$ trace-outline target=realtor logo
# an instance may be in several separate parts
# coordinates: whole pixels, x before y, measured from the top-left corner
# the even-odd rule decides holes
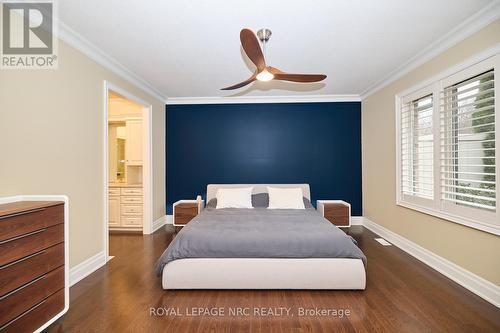
[[[54,5],[52,1],[36,2],[20,2],[2,1],[2,36],[1,69],[53,69],[57,68],[57,58],[56,51],[57,38],[54,37]]]

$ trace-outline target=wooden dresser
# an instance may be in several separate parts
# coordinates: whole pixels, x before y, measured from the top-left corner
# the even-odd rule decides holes
[[[68,301],[66,246],[65,245],[67,230],[65,223],[65,201],[27,201],[23,200],[8,203],[0,204],[0,332],[32,332],[43,328],[45,324],[67,311]]]

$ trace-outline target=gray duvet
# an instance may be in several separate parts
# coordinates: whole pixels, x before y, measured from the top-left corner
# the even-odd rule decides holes
[[[206,208],[179,232],[158,260],[155,269],[158,276],[162,274],[164,266],[170,262],[178,259],[193,258],[352,258],[361,259],[366,267],[366,258],[362,252],[355,244],[353,239],[321,216],[315,209],[296,210],[290,209],[278,210],[262,208],[246,209],[224,209]]]

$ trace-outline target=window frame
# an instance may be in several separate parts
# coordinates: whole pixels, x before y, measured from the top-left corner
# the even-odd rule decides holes
[[[411,209],[450,221],[500,236],[500,212],[499,178],[500,174],[497,162],[495,163],[496,197],[496,212],[490,212],[471,207],[457,205],[442,200],[440,155],[441,155],[441,101],[443,89],[489,70],[493,69],[495,74],[495,86],[494,90],[495,96],[495,159],[499,156],[498,152],[500,129],[500,119],[497,114],[500,108],[500,56],[498,48],[493,54],[486,55],[463,63],[451,68],[420,84],[395,95],[396,155],[396,205]],[[402,176],[402,126],[401,122],[402,114],[402,107],[407,103],[432,93],[433,103],[433,152],[434,156],[433,171],[434,187],[433,200],[404,194],[402,190],[403,181]]]
[[[433,161],[433,171],[434,199],[430,199],[421,197],[404,194],[402,189],[404,180],[402,174],[402,142],[401,133],[402,129],[401,125],[402,115],[402,107],[406,104],[411,103],[426,96],[431,95],[433,99],[433,105],[432,109],[433,115],[432,119],[433,137],[433,155],[436,147],[435,142],[436,140],[434,131],[435,127],[435,121],[436,105],[434,97],[434,89],[433,84],[422,88],[399,99],[400,108],[399,106],[400,113],[398,111],[396,119],[398,126],[398,131],[399,137],[398,141],[399,147],[397,151],[398,154],[397,163],[399,167],[398,172],[398,185],[397,183],[398,192],[402,201],[421,206],[433,206],[435,199],[435,184],[436,179],[435,174],[435,158]]]

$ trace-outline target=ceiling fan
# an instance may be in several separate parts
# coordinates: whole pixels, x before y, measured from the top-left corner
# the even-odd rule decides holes
[[[254,32],[248,29],[242,29],[240,33],[240,38],[241,44],[248,58],[254,63],[257,68],[253,75],[246,80],[231,86],[220,89],[223,90],[231,90],[240,88],[247,85],[256,80],[261,81],[265,81],[278,80],[305,83],[318,82],[323,80],[328,76],[321,74],[292,74],[283,72],[276,68],[266,65],[264,55]],[[270,38],[272,33],[269,29],[261,29],[256,33],[263,45],[264,53],[266,44]]]

